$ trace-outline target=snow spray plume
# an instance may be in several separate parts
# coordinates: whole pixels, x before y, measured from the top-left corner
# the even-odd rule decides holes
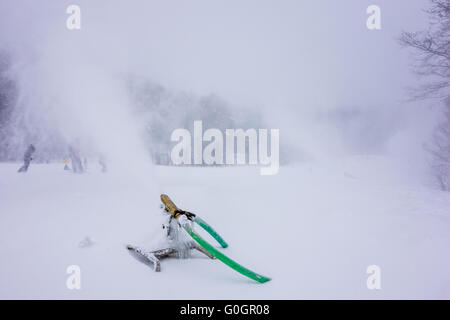
[[[84,157],[88,157],[94,160],[101,158],[107,162],[109,172],[138,178],[151,173],[151,161],[148,151],[149,147],[144,145],[140,123],[133,115],[125,85],[124,72],[120,67],[127,62],[115,55],[116,51],[110,46],[100,44],[103,33],[97,29],[95,16],[90,18],[90,25],[86,24],[86,30],[68,30],[65,23],[67,3],[62,2],[55,5],[52,1],[27,2],[15,3],[11,2],[2,4],[2,26],[18,30],[12,36],[5,33],[1,34],[2,45],[10,51],[14,62],[11,68],[17,84],[18,91],[12,119],[9,124],[15,133],[14,143],[18,149],[22,149],[28,144],[34,142],[37,150],[45,148],[55,151],[45,155],[52,160],[66,156],[68,148],[74,148]],[[35,11],[32,20],[25,12]],[[91,12],[95,15],[96,9],[102,9],[93,7]],[[27,26],[26,30],[18,26]]]

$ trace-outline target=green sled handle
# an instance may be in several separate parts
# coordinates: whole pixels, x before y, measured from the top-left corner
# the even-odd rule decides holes
[[[218,233],[205,221],[199,217],[197,216],[196,215],[193,221],[196,223],[206,231],[220,244],[222,248],[226,248],[229,246],[228,245]]]
[[[191,227],[187,223],[182,225],[186,232],[201,246],[213,256],[221,261],[236,271],[247,277],[256,281],[260,283],[264,283],[271,280],[270,278],[263,276],[252,271],[246,268],[228,257],[219,251],[210,244],[194,231],[193,231]]]
[[[183,210],[180,210],[166,194],[161,194],[161,200],[165,207],[165,210],[171,214],[173,218],[177,219],[180,224],[189,235],[202,247],[213,256],[221,261],[225,264],[243,275],[260,283],[264,283],[272,279],[258,274],[250,270],[239,264],[222,253],[215,248],[194,231],[193,230],[187,221],[190,220],[195,222],[206,231],[224,248],[228,247],[228,245],[218,233],[207,223],[202,219],[194,214]]]

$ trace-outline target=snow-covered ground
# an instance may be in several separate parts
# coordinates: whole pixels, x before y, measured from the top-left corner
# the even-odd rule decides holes
[[[109,172],[104,175],[93,165],[85,175],[76,175],[62,170],[63,164],[32,164],[27,174],[17,174],[18,164],[0,164],[0,299],[45,298],[79,299],[83,298],[216,299],[403,298],[450,298],[450,194],[431,189],[411,181],[407,175],[399,172],[395,163],[379,157],[350,157],[323,163],[306,162],[281,168],[276,176],[260,176],[258,168],[250,167],[203,168],[158,166],[141,182]],[[269,283],[259,284],[242,276],[218,261],[196,254],[190,259],[181,260],[173,258],[162,261],[162,272],[156,273],[147,265],[134,258],[124,247],[128,243],[145,245],[159,229],[159,201],[154,185],[158,192],[168,193],[181,208],[194,212],[214,226],[230,245],[224,252],[243,265],[272,278]],[[81,269],[81,290],[69,290],[66,286],[68,265],[79,265]],[[381,269],[381,290],[368,290],[366,284],[368,265],[378,265]],[[85,247],[78,246],[88,236],[94,243]]]

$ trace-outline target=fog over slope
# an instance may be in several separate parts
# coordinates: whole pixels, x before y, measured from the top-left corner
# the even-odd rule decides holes
[[[2,115],[2,159],[19,159],[27,144],[37,140],[39,157],[45,158],[52,154],[58,158],[64,154],[67,144],[77,144],[88,154],[102,154],[121,163],[132,157],[146,163],[149,151],[165,152],[170,149],[169,134],[174,129],[204,118],[206,127],[279,128],[282,146],[282,163],[306,159],[320,159],[350,153],[386,153],[422,162],[422,145],[435,121],[435,117],[426,104],[406,102],[405,88],[414,84],[415,80],[408,69],[408,53],[400,49],[397,39],[401,29],[421,29],[427,23],[422,9],[426,7],[426,1],[377,1],[382,11],[382,31],[369,31],[366,27],[366,9],[370,1],[348,1],[344,4],[333,1],[250,1],[228,1],[133,1],[128,3],[115,1],[77,1],[82,13],[82,29],[74,31],[67,30],[65,10],[72,1],[5,1],[0,4],[0,45],[4,62],[1,66],[1,89],[8,105],[8,117]]]

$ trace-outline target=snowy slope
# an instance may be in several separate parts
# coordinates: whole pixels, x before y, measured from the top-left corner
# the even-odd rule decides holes
[[[19,164],[0,164],[0,298],[49,298],[78,299],[82,298],[219,299],[391,298],[450,298],[450,194],[424,187],[409,181],[408,176],[397,171],[397,166],[384,158],[366,157],[352,157],[325,163],[306,162],[290,167],[283,167],[277,176],[260,176],[257,167],[206,168],[156,167],[144,182],[100,172],[93,166],[87,174],[76,175],[63,171],[61,164],[33,164],[27,174],[16,174]],[[224,252],[244,265],[274,280],[262,285],[245,278],[216,260],[212,261],[198,254],[189,260],[168,259],[162,261],[162,272],[156,273],[133,257],[124,247],[129,243],[151,246],[151,238],[159,233],[160,226],[159,200],[154,185],[158,185],[157,191],[168,193],[180,207],[198,214],[215,227],[230,245]],[[368,290],[366,286],[366,267],[373,264],[381,266],[381,290]],[[69,290],[66,286],[66,267],[78,264],[81,268],[81,290]],[[79,243],[88,236],[93,242],[92,246],[80,247]]]

